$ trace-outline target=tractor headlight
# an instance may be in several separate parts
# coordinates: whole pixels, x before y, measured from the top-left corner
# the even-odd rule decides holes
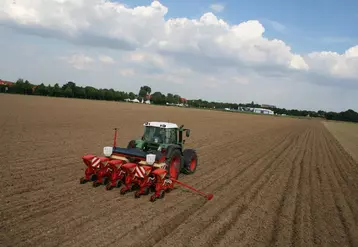
[[[107,146],[109,147],[104,147],[103,150],[104,156],[108,157],[112,155],[113,149],[113,147],[111,147]]]
[[[156,155],[154,154],[147,154],[146,157],[146,163],[149,165],[153,165],[155,162]]]

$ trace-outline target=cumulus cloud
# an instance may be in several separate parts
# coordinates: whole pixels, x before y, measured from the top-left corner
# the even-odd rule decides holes
[[[71,65],[75,68],[81,70],[89,69],[89,66],[95,62],[96,61],[92,58],[83,54],[73,54],[75,55],[67,56],[63,56],[59,58],[61,59],[67,62],[67,63]]]
[[[223,85],[226,79],[230,83],[242,85],[252,85],[252,81],[267,77],[276,78],[282,81],[288,78],[323,85],[327,82],[335,81],[338,86],[344,82],[358,79],[358,46],[352,47],[342,54],[329,51],[319,51],[308,54],[297,54],[283,40],[265,38],[265,27],[257,20],[249,20],[236,24],[230,24],[209,11],[197,19],[181,18],[166,18],[169,9],[158,1],[152,1],[148,6],[128,7],[121,3],[102,0],[22,0],[13,5],[13,0],[3,0],[0,9],[0,25],[24,34],[31,34],[43,37],[54,38],[76,45],[101,49],[110,49],[122,53],[116,57],[104,55],[89,55],[79,54],[63,57],[63,60],[78,69],[87,69],[95,63],[100,62],[107,65],[120,66],[115,72],[125,77],[136,77],[140,73],[153,79],[160,79],[179,84],[195,80],[200,84],[199,79],[205,81],[206,85]],[[222,4],[211,5],[213,11],[220,12],[225,8]],[[279,31],[286,28],[282,23],[271,22]]]
[[[342,54],[338,54],[337,52],[314,52],[307,55],[306,59],[305,59],[312,70],[322,73],[322,74],[327,73],[332,76],[340,78],[351,79],[358,79],[358,45],[353,47],[352,47],[347,50]]]
[[[115,62],[113,58],[109,56],[105,55],[101,55],[98,57],[99,61],[101,61],[102,63],[109,64],[114,64]]]
[[[124,69],[120,69],[119,73],[123,76],[126,77],[130,77],[134,75],[134,70],[129,68],[122,68]]]
[[[210,5],[210,9],[211,9],[216,12],[222,12],[225,8],[226,7],[222,4],[218,4],[218,3],[216,4],[212,4]]]

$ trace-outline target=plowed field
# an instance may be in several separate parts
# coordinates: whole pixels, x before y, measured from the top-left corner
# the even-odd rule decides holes
[[[358,246],[358,164],[349,156],[320,121],[239,114],[222,112],[83,100],[60,99],[41,97],[6,95],[0,94],[0,151],[1,163],[0,246],[206,246]],[[131,193],[121,196],[118,188],[107,192],[103,187],[93,188],[91,184],[79,185],[79,178],[83,175],[85,167],[80,157],[87,153],[102,155],[102,146],[112,145],[113,127],[119,127],[118,145],[126,145],[129,140],[142,134],[142,122],[155,120],[176,122],[192,129],[191,137],[187,139],[187,147],[197,147],[200,163],[196,173],[188,176],[181,176],[180,180],[204,191],[214,193],[214,198],[210,201],[179,186],[161,200],[151,203],[147,195],[136,200]]]

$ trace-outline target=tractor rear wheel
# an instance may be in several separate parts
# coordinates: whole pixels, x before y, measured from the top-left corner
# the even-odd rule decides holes
[[[167,168],[168,174],[170,178],[178,179],[181,167],[182,167],[183,163],[183,159],[181,155],[181,153],[179,149],[174,149],[170,152],[169,157],[169,158],[166,163],[167,163],[168,167]]]
[[[198,159],[196,151],[192,149],[187,149],[183,151],[184,161],[183,173],[188,175],[191,174],[195,173],[198,163]]]

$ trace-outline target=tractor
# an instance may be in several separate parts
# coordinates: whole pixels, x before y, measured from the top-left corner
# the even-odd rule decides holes
[[[90,154],[81,157],[87,166],[85,173],[85,177],[81,178],[80,182],[85,183],[89,181],[93,181],[93,185],[105,184],[107,190],[117,187],[123,186],[120,192],[123,195],[131,191],[137,190],[135,194],[135,198],[155,192],[151,197],[151,201],[155,201],[158,198],[163,198],[165,192],[170,192],[173,188],[174,182],[206,196],[209,200],[213,197],[212,193],[208,195],[178,181],[179,173],[190,174],[195,173],[198,163],[198,157],[195,149],[184,149],[185,140],[183,138],[184,131],[187,138],[190,136],[190,129],[185,129],[183,125],[179,127],[176,123],[160,122],[147,122],[142,125],[144,125],[144,132],[141,138],[130,140],[126,148],[120,147],[116,145],[117,135],[117,127],[115,130],[113,147],[104,147],[104,157],[100,157]]]
[[[190,136],[190,129],[185,129],[182,124],[179,128],[176,123],[158,122],[146,122],[144,125],[144,133],[140,139],[136,140],[131,140],[128,144],[127,149],[134,152],[142,153],[143,158],[146,154],[151,153],[155,154],[158,160],[165,157],[165,162],[167,165],[168,173],[172,178],[177,179],[180,173],[189,174],[195,173],[198,162],[197,152],[193,149],[184,149],[185,140],[183,138],[183,132],[185,132],[187,138]],[[114,148],[115,152],[119,148]],[[119,149],[120,152],[124,150]]]

